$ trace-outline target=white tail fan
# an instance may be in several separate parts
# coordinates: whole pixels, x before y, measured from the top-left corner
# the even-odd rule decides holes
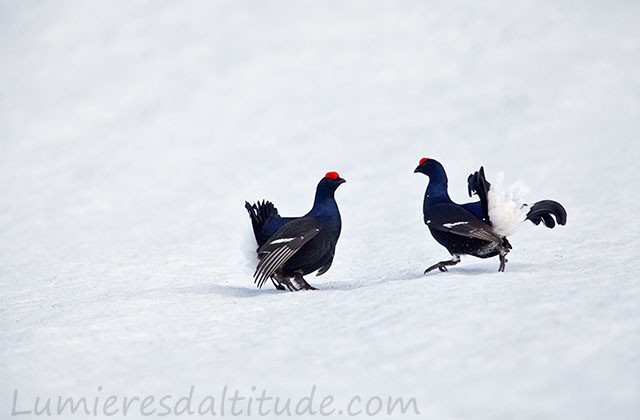
[[[258,245],[257,245],[251,222],[249,220],[245,220],[243,231],[240,236],[240,249],[242,256],[242,265],[246,274],[252,277],[259,261],[257,254]]]
[[[512,235],[517,229],[520,224],[525,221],[528,211],[528,207],[524,202],[524,197],[529,190],[519,181],[513,184],[506,191],[503,184],[504,178],[504,174],[500,172],[492,182],[489,190],[487,199],[488,203],[488,214],[494,230],[496,234],[505,237]]]

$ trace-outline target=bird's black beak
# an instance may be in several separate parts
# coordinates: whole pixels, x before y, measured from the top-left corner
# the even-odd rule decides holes
[[[347,182],[346,180],[342,178],[338,178],[337,180],[336,178],[336,182],[339,184],[337,185],[340,185]]]
[[[420,169],[421,166],[419,165],[414,171],[414,173],[422,173],[422,171]]]

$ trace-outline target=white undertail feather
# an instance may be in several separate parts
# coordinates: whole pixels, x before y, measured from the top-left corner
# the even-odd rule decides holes
[[[491,181],[491,185],[488,194],[488,210],[489,218],[493,226],[495,233],[504,237],[512,235],[517,229],[520,224],[525,221],[529,210],[524,201],[524,197],[529,190],[519,181],[513,184],[507,189],[504,188],[504,174],[500,172],[497,175],[495,180]]]
[[[254,234],[252,225],[250,220],[246,219],[245,221],[243,230],[240,236],[240,249],[242,256],[242,265],[246,274],[253,276],[259,261],[257,254],[257,250],[258,246]]]

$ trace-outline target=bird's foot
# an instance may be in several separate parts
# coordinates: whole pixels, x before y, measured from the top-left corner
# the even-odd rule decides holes
[[[314,287],[307,283],[305,279],[301,276],[303,275],[296,274],[294,278],[295,283],[299,286],[299,290],[316,290],[318,289]]]
[[[440,262],[428,268],[424,271],[424,274],[426,274],[436,269],[438,269],[443,272],[447,272],[449,270],[445,267],[447,266],[442,265],[443,262]]]
[[[509,249],[502,249],[499,254],[500,264],[498,272],[504,272],[505,270],[506,264],[508,261],[508,259],[506,257],[509,251]]]
[[[271,279],[274,286],[277,290],[281,290],[282,291],[286,290],[286,289],[282,284],[278,282],[272,277]]]
[[[297,285],[292,282],[290,278],[289,279],[288,277],[284,283],[288,290],[294,292],[292,291],[296,291],[300,290],[297,286]]]
[[[454,255],[452,260],[442,261],[435,264],[426,269],[424,272],[425,275],[430,272],[436,269],[438,269],[442,272],[446,272],[448,271],[447,266],[452,266],[458,264],[460,261],[460,256],[458,255]]]
[[[505,257],[501,255],[500,258],[500,264],[498,272],[504,272],[505,270],[506,264],[508,261]]]
[[[448,270],[446,266],[449,261],[442,261],[428,268],[424,271],[424,274],[426,274],[436,269],[438,269],[442,272],[447,272]]]
[[[291,278],[281,274],[275,274],[275,279],[280,286],[280,287],[276,286],[277,290],[281,290],[298,291],[299,289],[291,280]]]

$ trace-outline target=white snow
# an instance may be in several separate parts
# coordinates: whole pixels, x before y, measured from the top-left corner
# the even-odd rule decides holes
[[[88,397],[173,396],[172,402],[194,390],[194,401],[227,390],[257,397],[262,390],[281,398],[306,396],[316,386],[316,403],[329,394],[341,410],[354,397],[415,397],[423,419],[637,419],[640,412],[640,208],[637,171],[640,160],[640,2],[599,2],[515,1],[452,2],[288,1],[0,1],[0,6],[0,418],[10,418],[14,391],[18,391],[17,410],[32,410],[35,398]],[[497,273],[499,261],[465,258],[447,273],[422,274],[425,268],[449,257],[423,224],[422,201],[427,178],[412,173],[420,156],[437,158],[447,169],[452,200],[467,201],[466,177],[482,165],[527,181],[529,202],[554,198],[568,209],[568,225],[551,230],[525,223],[511,240],[513,247],[505,273]],[[302,215],[311,208],[315,186],[326,172],[336,170],[349,182],[336,191],[344,225],[333,265],[324,276],[306,278],[319,291],[291,293],[256,287],[240,261],[239,243],[248,218],[243,201],[272,200],[283,215]],[[126,418],[142,418],[137,402]]]

